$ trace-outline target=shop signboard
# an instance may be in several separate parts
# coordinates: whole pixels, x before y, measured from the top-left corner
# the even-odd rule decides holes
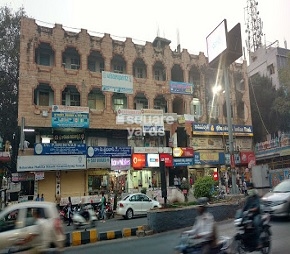
[[[192,95],[193,91],[193,84],[184,82],[170,81],[170,93],[173,94],[177,94]]]
[[[18,156],[17,163],[17,172],[34,171],[44,171],[65,170],[82,169],[86,169],[86,156],[84,155],[41,155],[37,156]]]
[[[111,158],[111,169],[114,170],[129,170],[131,166],[131,158]]]
[[[172,154],[172,148],[170,147],[133,147],[134,154],[135,153],[163,153]]]
[[[234,163],[235,165],[239,165],[241,164],[241,160],[240,153],[234,153]],[[223,164],[227,165],[231,165],[231,160],[230,155],[229,153],[225,153],[225,163]]]
[[[225,158],[224,153],[218,152],[195,152],[194,157],[194,164],[199,165],[207,165],[205,164],[214,165],[220,165],[225,164]]]
[[[255,157],[255,155],[253,151],[242,151],[244,152],[240,152],[240,154],[241,164],[246,165],[244,164],[248,165],[248,163],[253,159],[251,158]]]
[[[223,149],[223,141],[222,137],[202,137],[198,136],[200,137],[192,137],[190,141],[192,141],[191,142],[190,146],[194,148],[195,150],[210,149]]]
[[[93,157],[131,157],[131,147],[119,147],[113,146],[115,147],[105,146],[89,146],[87,150],[87,156],[88,158]]]
[[[176,157],[193,157],[194,153],[194,151],[192,147],[174,147],[173,150],[173,156]]]
[[[194,165],[194,159],[192,158],[173,158],[173,165],[174,167],[179,166],[189,166]]]
[[[122,74],[110,72],[102,71],[102,91],[120,93],[129,94],[133,94],[133,77],[132,75]]]
[[[193,134],[198,135],[228,135],[228,125],[224,124],[216,124],[198,123],[193,123],[192,126]],[[232,125],[233,134],[236,136],[253,136],[253,127],[248,125]]]
[[[86,155],[87,151],[86,150],[86,145],[84,144],[78,144],[60,143],[38,143],[34,145],[34,154],[37,155]]]
[[[167,153],[161,153],[159,154],[160,158],[160,161],[164,161],[165,163],[165,167],[172,167],[173,165],[173,159],[172,155],[171,155]]]
[[[34,181],[35,179],[35,175],[34,173],[22,172],[23,173],[19,172],[21,173],[12,173],[12,182],[28,181]]]
[[[89,128],[89,108],[87,107],[70,106],[58,105],[52,105],[52,115],[51,119],[53,128],[64,128],[68,127],[73,128]]]
[[[116,124],[141,124],[142,122],[142,115],[141,110],[129,109],[118,109],[116,112]]]
[[[38,180],[44,180],[44,172],[36,172],[33,174],[35,174],[35,178],[36,182]]]
[[[110,163],[110,157],[94,157],[92,158],[87,158],[87,166],[88,170],[90,168],[110,168],[111,164]]]
[[[135,169],[141,169],[146,166],[146,154],[136,153],[135,152],[132,156],[132,167]]]
[[[160,163],[160,161],[159,154],[147,154],[146,159],[146,166],[149,167],[159,167]]]

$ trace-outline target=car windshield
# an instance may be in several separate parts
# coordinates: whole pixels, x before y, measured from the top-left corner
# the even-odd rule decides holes
[[[275,193],[280,192],[278,193],[290,192],[290,181],[284,181],[280,183],[273,189],[273,192],[277,192]]]

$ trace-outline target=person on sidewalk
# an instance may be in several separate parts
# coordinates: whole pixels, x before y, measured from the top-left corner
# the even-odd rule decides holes
[[[105,222],[106,222],[106,198],[104,194],[104,192],[102,192],[101,195],[102,195],[101,200],[101,212],[102,216],[100,217],[102,217],[102,221]]]
[[[72,205],[70,201],[67,205],[67,214],[68,222],[67,226],[70,226],[71,223],[73,223],[72,218],[73,213],[72,212]]]
[[[245,180],[244,178],[243,185],[243,191],[245,196],[248,196],[247,185],[246,181]]]

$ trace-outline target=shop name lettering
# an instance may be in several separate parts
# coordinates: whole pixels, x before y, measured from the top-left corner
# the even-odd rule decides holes
[[[90,158],[87,160],[91,163],[106,163],[110,162],[110,158]]]
[[[122,159],[118,160],[112,160],[111,163],[112,166],[130,166],[130,159]]]
[[[228,132],[228,126],[226,125],[215,125],[217,126],[206,124],[194,124],[194,129],[197,130],[206,131],[210,131],[215,132],[213,131],[220,132]],[[252,133],[252,128],[249,126],[233,126],[233,130],[234,132],[245,133]]]
[[[128,149],[129,148],[124,148],[124,149],[121,147],[94,147],[94,151],[97,152],[110,153],[110,152],[114,153],[122,151],[127,151]]]

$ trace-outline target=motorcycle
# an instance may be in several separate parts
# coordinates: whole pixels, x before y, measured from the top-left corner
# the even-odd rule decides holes
[[[107,219],[114,218],[114,213],[112,204],[110,202],[106,202],[105,213],[106,213],[106,217]],[[102,220],[103,218],[102,219],[102,214],[101,210],[102,204],[100,203],[95,206],[96,213],[96,217],[97,215],[98,220]]]
[[[198,254],[202,253],[202,249],[205,242],[199,239],[194,239],[187,234],[182,234],[181,237],[180,243],[179,245],[175,247],[176,252],[180,254]],[[211,247],[209,253],[212,254],[226,254],[231,253],[230,248],[232,240],[230,237],[225,236],[221,236],[218,240],[216,245]]]
[[[95,227],[96,225],[97,217],[93,208],[92,205],[88,205],[83,208],[78,208],[74,213],[72,219],[75,229],[77,229],[82,226],[88,225],[92,227]]]
[[[237,210],[236,218],[234,221],[234,226],[238,227],[239,231],[234,238],[234,245],[235,253],[243,253],[247,252],[260,251],[264,254],[269,254],[271,246],[271,236],[272,234],[270,228],[271,227],[270,222],[270,215],[267,213],[262,214],[261,219],[261,223],[260,227],[261,227],[260,240],[262,247],[258,249],[253,238],[258,236],[256,236],[255,228],[253,222],[253,214],[247,211],[242,212],[241,210]]]
[[[67,222],[68,220],[67,213],[68,209],[67,211],[67,206],[64,206],[59,212],[60,217],[63,222]]]

